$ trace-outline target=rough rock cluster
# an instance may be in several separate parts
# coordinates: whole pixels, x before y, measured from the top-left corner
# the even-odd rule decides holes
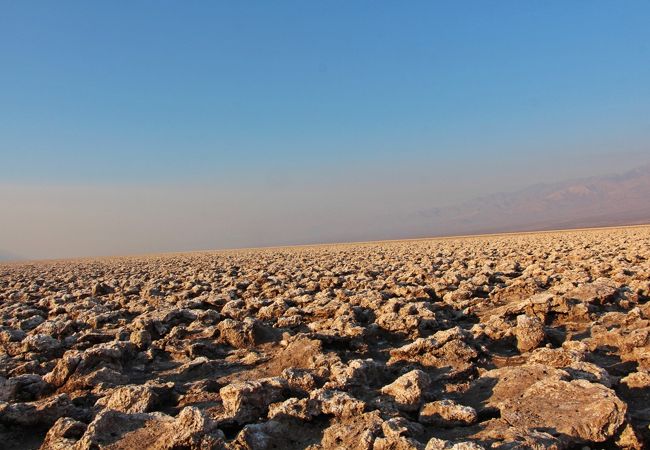
[[[650,439],[650,226],[614,229],[234,251],[0,265],[0,447],[22,449],[427,449],[503,449],[644,448]]]

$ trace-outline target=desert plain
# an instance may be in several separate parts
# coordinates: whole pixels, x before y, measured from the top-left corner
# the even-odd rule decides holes
[[[431,450],[645,448],[650,440],[650,226],[620,228],[208,252],[129,257],[0,264],[0,447],[10,449],[423,449]]]

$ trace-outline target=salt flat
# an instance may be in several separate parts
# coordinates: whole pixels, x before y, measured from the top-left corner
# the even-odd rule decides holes
[[[527,448],[643,448],[650,438],[650,226],[405,241],[378,242],[8,264],[0,265],[0,445],[9,448],[79,449],[284,448],[434,449]]]

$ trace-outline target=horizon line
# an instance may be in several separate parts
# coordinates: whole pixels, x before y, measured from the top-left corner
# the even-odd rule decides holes
[[[46,258],[0,261],[0,266],[82,261],[94,261],[112,259],[124,259],[145,257],[182,255],[202,253],[220,253],[244,251],[302,248],[330,246],[361,245],[379,243],[389,243],[444,240],[462,239],[517,235],[543,234],[567,232],[592,231],[614,229],[645,228],[650,226],[650,222],[645,222],[634,224],[597,226],[587,227],[509,231],[451,235],[441,235],[418,237],[410,237],[390,239],[384,239],[361,241],[345,241],[261,246],[225,248],[218,248],[199,250],[186,250],[115,255],[102,255],[56,258]]]

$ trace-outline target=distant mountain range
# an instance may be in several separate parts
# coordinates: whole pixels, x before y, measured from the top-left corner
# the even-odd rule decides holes
[[[417,211],[405,217],[398,217],[399,225],[390,222],[389,228],[378,233],[355,236],[358,240],[461,235],[524,231],[537,231],[572,228],[642,224],[650,224],[650,164],[619,175],[600,176],[548,184],[536,184],[524,189],[508,193],[500,193],[483,196],[455,205]],[[0,262],[25,259],[11,252],[0,249]]]
[[[537,184],[516,192],[492,194],[478,198],[453,206],[425,210],[417,212],[418,221],[433,235],[450,235],[518,231],[524,231],[650,223],[650,164],[620,175],[601,176],[549,184]]]

